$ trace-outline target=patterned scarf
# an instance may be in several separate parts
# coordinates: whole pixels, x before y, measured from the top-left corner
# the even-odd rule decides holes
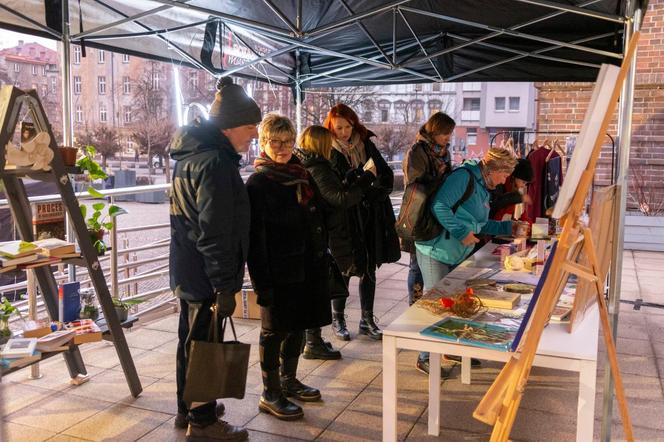
[[[343,154],[353,169],[364,165],[367,160],[364,143],[361,139],[358,133],[354,132],[351,136],[350,142],[343,141],[335,137],[333,139],[333,147],[338,151]]]
[[[450,168],[451,158],[447,146],[441,147],[432,140],[429,135],[422,130],[416,135],[416,142],[422,143],[425,147],[426,151],[431,159],[433,168],[437,171],[437,176],[441,176]]]
[[[309,180],[310,176],[300,162],[296,157],[292,157],[288,163],[284,164],[274,162],[265,152],[261,152],[254,162],[254,166],[257,172],[263,174],[268,178],[276,182],[285,186],[296,186],[296,192],[298,203],[302,206],[306,207],[313,195],[314,191]]]

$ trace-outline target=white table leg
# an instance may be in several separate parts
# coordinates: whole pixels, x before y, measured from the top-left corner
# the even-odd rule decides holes
[[[594,415],[596,388],[596,373],[597,365],[596,361],[580,361],[579,384],[579,391],[577,417],[577,441],[588,441],[593,439]]]
[[[471,384],[471,357],[461,356],[461,380],[462,384]]]
[[[429,358],[429,400],[428,423],[428,434],[430,435],[439,436],[440,420],[440,391],[441,353],[430,353]]]
[[[383,344],[383,442],[397,442],[397,359],[396,338],[392,336],[384,336],[382,340]]]

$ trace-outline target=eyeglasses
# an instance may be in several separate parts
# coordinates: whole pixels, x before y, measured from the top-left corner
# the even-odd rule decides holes
[[[278,139],[268,139],[269,143],[272,148],[291,147],[295,144],[295,140],[293,139],[282,140]]]

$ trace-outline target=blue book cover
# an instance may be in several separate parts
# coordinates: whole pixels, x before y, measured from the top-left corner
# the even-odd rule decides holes
[[[493,349],[503,351],[508,351],[516,334],[516,330],[511,328],[500,325],[483,323],[454,317],[448,317],[424,329],[420,333],[423,335],[468,345]]]
[[[80,292],[80,282],[76,281],[74,282],[65,283],[59,286],[59,295],[60,311],[63,318],[59,319],[63,322],[70,322],[79,319],[80,310],[81,308],[79,290]]]

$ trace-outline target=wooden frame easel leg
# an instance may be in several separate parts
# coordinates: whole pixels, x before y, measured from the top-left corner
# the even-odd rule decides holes
[[[614,339],[609,322],[608,313],[608,309],[604,297],[604,282],[601,278],[597,277],[595,282],[600,319],[605,343],[611,370],[614,376],[615,390],[623,425],[625,436],[628,441],[633,441],[634,439],[632,426],[619,367]],[[584,250],[594,274],[597,276],[600,270],[590,229],[584,228]]]

